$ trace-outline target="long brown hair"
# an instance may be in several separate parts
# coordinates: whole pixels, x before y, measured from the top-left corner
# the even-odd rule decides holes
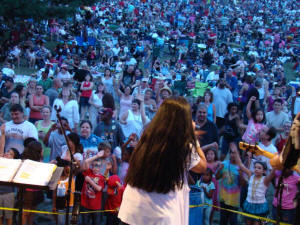
[[[195,146],[196,141],[193,129],[191,111],[190,106],[184,98],[180,97],[174,97],[164,100],[157,113],[142,135],[130,159],[128,173],[125,181],[132,186],[150,192],[167,193],[170,191],[174,191],[176,187],[181,188],[185,180],[186,173],[190,159],[191,145]]]

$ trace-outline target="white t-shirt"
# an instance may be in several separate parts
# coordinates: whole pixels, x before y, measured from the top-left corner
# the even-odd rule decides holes
[[[210,81],[214,81],[219,80],[219,74],[217,74],[213,71],[209,73],[206,79],[206,82]]]
[[[73,100],[68,101],[66,104],[64,104],[62,99],[56,98],[53,104],[53,108],[51,116],[51,120],[54,121],[58,120],[57,119],[56,116],[55,106],[61,107],[62,110],[60,115],[63,117],[67,118],[69,123],[70,128],[73,129],[76,122],[76,124],[78,124],[80,119],[79,114],[79,107],[77,101]]]
[[[189,205],[189,189],[187,182],[187,180],[184,184],[182,189],[177,189],[166,194],[164,194],[153,192],[147,192],[143,190],[127,185],[124,193],[122,202],[118,216],[122,221],[131,225],[188,225]],[[200,162],[200,158],[194,148],[191,157],[191,163],[189,169],[194,167]]]
[[[227,105],[233,101],[232,94],[228,88],[221,89],[217,87],[216,87],[212,89],[213,97],[214,101],[212,102],[215,104],[216,110],[216,116],[219,117],[224,118],[224,117],[227,112]]]
[[[266,113],[266,122],[267,126],[271,127],[272,126],[277,129],[279,128],[283,128],[284,126],[289,120],[288,114],[282,111],[278,114],[277,114],[273,111]],[[281,133],[277,133],[277,138],[278,136]]]
[[[254,163],[257,161],[261,161],[266,163],[268,168],[268,170],[269,172],[272,168],[270,164],[270,159],[264,156],[260,155],[261,156],[256,156],[254,155],[252,160],[251,162],[250,169],[253,173],[254,171]],[[258,146],[262,149],[269,152],[274,154],[278,152],[276,147],[272,144],[271,144],[267,146],[266,146],[260,142],[259,142]]]
[[[38,140],[38,133],[36,127],[31,123],[27,121],[25,121],[19,124],[16,124],[12,121],[10,121],[6,123],[5,131],[6,143],[5,147],[5,151],[9,150],[11,148],[16,148],[21,154],[24,150],[24,148],[23,143],[26,138],[32,137]]]
[[[62,80],[68,80],[72,78],[71,74],[69,72],[63,73],[59,72],[57,75],[57,79],[58,78]]]
[[[100,99],[97,93],[96,94],[94,90],[92,93],[91,100],[93,103],[99,107],[102,107],[103,106],[102,99],[103,98]]]

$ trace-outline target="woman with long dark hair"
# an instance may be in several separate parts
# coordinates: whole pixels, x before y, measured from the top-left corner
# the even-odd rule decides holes
[[[122,222],[132,225],[155,224],[162,224],[183,225],[188,224],[189,190],[187,182],[187,174],[189,169],[197,173],[203,173],[206,169],[206,159],[196,139],[195,135],[190,106],[183,97],[167,99],[163,102],[155,116],[142,135],[130,159],[126,181],[127,185],[124,193],[121,207],[118,215]]]

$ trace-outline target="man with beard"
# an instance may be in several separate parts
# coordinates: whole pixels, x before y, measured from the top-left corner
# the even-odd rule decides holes
[[[218,149],[218,131],[216,125],[212,122],[207,119],[207,106],[204,104],[200,104],[197,111],[196,116],[196,128],[202,131],[204,133],[200,136],[199,140],[201,148],[204,152],[208,149],[213,148]]]

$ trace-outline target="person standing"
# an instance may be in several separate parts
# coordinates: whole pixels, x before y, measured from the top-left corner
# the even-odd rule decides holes
[[[30,122],[34,123],[37,121],[42,119],[41,110],[44,106],[49,106],[49,100],[48,96],[44,95],[43,92],[43,86],[41,85],[37,85],[36,88],[36,93],[32,95],[29,96],[29,101],[30,113],[29,118]]]
[[[53,80],[52,87],[49,88],[45,93],[46,97],[47,95],[49,99],[49,104],[52,108],[55,99],[58,98],[59,92],[58,90],[62,87],[62,81],[60,79],[56,78]]]
[[[5,129],[6,138],[5,143],[6,143],[5,148],[5,152],[9,149],[14,148],[18,150],[21,155],[22,151],[23,153],[24,147],[23,143],[25,139],[31,137],[37,140],[38,138],[38,133],[36,127],[31,123],[25,120],[24,119],[24,111],[23,107],[19,104],[15,104],[10,107],[11,116],[12,120],[8,122],[5,123],[6,128]]]
[[[224,124],[224,117],[227,111],[227,105],[233,101],[233,99],[232,94],[228,88],[226,88],[226,82],[224,78],[220,79],[218,85],[214,88],[212,90],[214,100],[213,103],[215,104],[216,108],[216,124],[218,128],[221,128]]]
[[[100,113],[100,120],[101,120],[95,128],[94,133],[96,136],[100,137],[103,141],[108,142],[111,146],[113,150],[118,146],[122,146],[123,143],[125,138],[121,127],[119,123],[119,122],[112,118],[113,114],[113,110],[109,108],[104,108]]]
[[[216,126],[214,123],[207,119],[207,106],[204,104],[200,104],[197,110],[196,117],[196,123],[200,130],[204,132],[201,136],[199,140],[202,150],[205,152],[207,149],[212,148],[218,149],[218,131]]]
[[[277,137],[284,132],[284,126],[289,120],[288,114],[284,112],[283,111],[283,100],[281,99],[275,99],[273,107],[273,111],[267,113],[266,116],[266,122],[267,126],[275,128],[277,133]]]
[[[53,104],[53,108],[51,116],[51,121],[56,121],[56,119],[55,106],[59,108],[60,107],[62,111],[61,112],[61,116],[62,116],[68,119],[69,124],[72,130],[75,132],[77,131],[77,127],[80,119],[79,114],[79,107],[74,95],[71,90],[67,87],[63,87],[63,88],[57,99],[56,98]]]
[[[98,122],[98,118],[100,110],[102,107],[103,106],[102,99],[105,93],[104,88],[105,88],[102,82],[99,82],[97,88],[95,91],[92,91],[92,95],[89,99],[90,108],[89,106],[89,118],[91,122],[93,127],[97,127],[96,126]]]
[[[87,110],[88,111],[89,111],[90,103],[89,105],[89,100],[92,94],[92,92],[94,84],[92,81],[92,76],[88,74],[85,78],[85,81],[81,83],[80,92],[81,90],[80,100],[80,104],[79,102],[81,114],[81,120],[83,120],[85,118]],[[90,114],[89,117],[91,116]]]
[[[43,161],[45,162],[49,162],[50,156],[50,148],[45,146],[43,142],[43,140],[45,136],[50,129],[54,123],[50,119],[51,111],[51,107],[49,106],[43,106],[43,108],[41,110],[41,114],[43,119],[36,122],[35,125],[38,131],[38,135],[40,143],[42,143],[43,151]]]
[[[149,224],[162,224],[183,225],[188,224],[189,190],[187,182],[187,174],[189,169],[197,173],[203,173],[206,169],[206,159],[195,136],[190,107],[187,101],[181,97],[167,99],[163,102],[152,122],[148,125],[134,151],[131,157],[130,163],[126,179],[127,184],[118,216],[122,222],[132,225]]]

